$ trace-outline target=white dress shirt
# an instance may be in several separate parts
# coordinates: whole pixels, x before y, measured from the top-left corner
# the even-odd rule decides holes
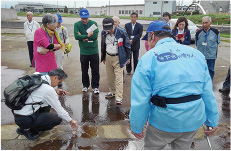
[[[106,37],[106,49],[107,53],[114,55],[114,54],[118,54],[118,40],[116,39],[114,34],[110,35],[111,34],[107,34]]]

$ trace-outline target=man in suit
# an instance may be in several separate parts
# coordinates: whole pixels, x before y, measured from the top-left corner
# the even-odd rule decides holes
[[[143,29],[143,25],[135,21],[138,19],[138,14],[135,12],[134,12],[130,15],[131,19],[131,22],[126,24],[125,23],[125,28],[128,35],[130,39],[131,48],[133,56],[134,71],[134,73],[138,62],[139,53],[140,45],[140,39],[142,35]],[[130,75],[132,70],[131,62],[132,56],[131,54],[130,60],[130,64],[127,64],[126,66],[127,74]]]

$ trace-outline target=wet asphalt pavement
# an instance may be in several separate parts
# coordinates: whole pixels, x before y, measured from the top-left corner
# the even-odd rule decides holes
[[[59,98],[63,106],[78,123],[77,135],[72,135],[70,126],[64,121],[57,127],[50,131],[42,133],[40,139],[33,141],[26,140],[25,137],[17,135],[15,131],[17,127],[14,122],[13,116],[4,103],[1,103],[1,122],[2,126],[1,131],[1,145],[2,149],[7,149],[44,150],[64,150],[69,149],[100,150],[118,150],[122,149],[131,150],[142,149],[143,143],[143,139],[139,140],[134,137],[130,134],[129,120],[130,102],[130,87],[132,75],[125,75],[124,94],[123,105],[119,106],[115,105],[115,99],[105,99],[105,95],[108,91],[105,67],[104,63],[100,63],[100,88],[101,93],[98,95],[93,94],[91,88],[85,93],[80,92],[82,88],[81,79],[81,72],[79,58],[79,50],[78,43],[71,34],[70,39],[70,43],[72,44],[73,48],[69,56],[65,56],[64,63],[64,70],[68,73],[69,77],[64,81],[62,88],[68,91],[69,95]],[[220,150],[226,149],[230,150],[230,94],[222,94],[218,92],[218,89],[222,87],[222,82],[224,81],[230,62],[230,44],[225,42],[221,42],[215,68],[215,75],[213,83],[214,92],[216,97],[220,113],[219,126],[218,130],[210,139],[213,149]],[[29,57],[24,35],[20,34],[1,34],[1,44],[1,93],[3,98],[3,89],[17,78],[27,74],[31,74],[35,71],[34,68],[29,67]],[[209,148],[207,141],[203,136],[203,132],[201,127],[196,136],[192,145],[192,149],[208,150]],[[141,42],[140,57],[145,53],[144,42]],[[13,33],[8,29],[2,29],[2,33]],[[164,149],[170,149],[169,144]],[[100,35],[98,39],[100,45]],[[195,47],[195,45],[190,46]]]

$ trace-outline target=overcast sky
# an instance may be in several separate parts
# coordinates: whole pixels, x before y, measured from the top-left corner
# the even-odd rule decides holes
[[[19,3],[17,2],[30,2],[37,3],[35,2],[41,3],[52,4],[57,5],[57,1],[58,3],[58,5],[64,6],[71,8],[75,7],[75,1],[76,3],[76,8],[81,7],[86,7],[87,5],[87,0],[65,0],[67,1],[61,0],[32,0],[34,1],[28,0],[13,0],[9,1],[5,0],[1,0],[1,8],[10,8],[11,6],[15,7],[13,6]],[[144,4],[144,0],[110,0],[110,5],[115,5],[132,4]],[[88,0],[89,2],[89,6],[102,6],[109,5],[109,0]],[[177,5],[178,5],[180,1],[183,1],[183,5],[188,5],[192,3],[192,0],[180,0],[176,0]]]

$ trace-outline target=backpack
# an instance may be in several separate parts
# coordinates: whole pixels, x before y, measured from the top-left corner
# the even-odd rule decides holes
[[[35,74],[31,75],[27,75],[17,79],[11,84],[7,87],[5,88],[4,92],[5,102],[6,106],[13,110],[19,110],[26,105],[33,105],[38,104],[40,105],[44,103],[42,102],[31,103],[25,104],[25,103],[27,99],[33,91],[39,88],[43,83],[48,84],[50,84],[49,83],[41,78],[42,75],[40,74]]]

